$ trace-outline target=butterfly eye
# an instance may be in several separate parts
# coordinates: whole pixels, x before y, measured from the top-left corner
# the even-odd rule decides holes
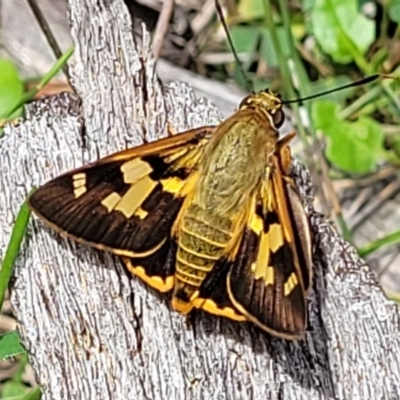
[[[278,109],[278,111],[277,109],[273,115],[272,113],[273,123],[275,127],[275,128],[279,128],[283,125],[285,118],[284,112],[282,110]]]

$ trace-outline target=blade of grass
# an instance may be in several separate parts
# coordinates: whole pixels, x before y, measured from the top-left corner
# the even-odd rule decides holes
[[[364,257],[381,248],[390,245],[398,243],[400,243],[400,230],[393,232],[384,237],[370,243],[358,249],[358,251],[361,257]]]
[[[264,0],[264,5],[266,12],[266,18],[271,34],[271,36],[279,62],[281,73],[284,79],[285,89],[288,94],[289,98],[293,99],[297,98],[295,90],[297,90],[301,98],[306,92],[306,86],[310,84],[303,65],[299,59],[290,25],[290,17],[288,11],[287,5],[284,0],[279,0],[279,7],[283,24],[288,40],[290,46],[289,51],[290,55],[289,58],[284,56],[279,42],[277,33],[272,18],[272,10],[270,0]],[[306,154],[309,154],[308,161],[308,167],[314,171],[318,170],[315,160],[311,155],[313,151],[311,147],[306,128],[303,124],[300,115],[300,108],[298,103],[292,103],[293,109],[296,119],[298,132],[304,146]],[[351,233],[342,215],[339,206],[334,209],[340,229],[345,235],[347,239],[351,239]],[[312,122],[308,128],[310,133],[312,140],[316,141],[316,134]],[[314,182],[320,186],[319,194],[323,195],[324,191],[321,184],[320,179]],[[304,105],[310,116],[310,107],[306,102]],[[296,82],[296,89],[294,86],[294,79]],[[317,173],[313,176],[319,176]]]
[[[0,310],[1,310],[5,295],[6,290],[8,286],[9,281],[12,274],[14,264],[19,252],[20,246],[25,234],[29,219],[30,215],[30,211],[26,202],[24,202],[21,207],[19,211],[12,231],[11,236],[8,247],[5,254],[0,271]]]
[[[389,299],[398,303],[400,303],[400,294],[396,293],[387,292],[386,290],[386,295],[388,298]]]

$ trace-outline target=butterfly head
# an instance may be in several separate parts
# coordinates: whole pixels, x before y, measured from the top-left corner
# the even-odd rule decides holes
[[[279,129],[283,125],[285,117],[282,107],[283,106],[281,96],[275,93],[268,89],[255,93],[251,94],[242,100],[239,108],[240,110],[247,109],[251,109],[255,110],[263,115],[268,118],[272,125],[275,129]]]

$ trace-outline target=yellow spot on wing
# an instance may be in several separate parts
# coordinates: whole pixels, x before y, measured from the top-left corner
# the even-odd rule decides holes
[[[151,177],[146,176],[131,186],[127,192],[122,196],[119,202],[115,205],[114,210],[122,212],[126,218],[130,218],[141,205],[147,198],[154,189],[156,187],[157,183],[150,178]]]
[[[262,233],[263,231],[263,219],[256,214],[254,212],[250,221],[250,228],[258,235]]]
[[[118,193],[114,192],[112,193],[104,199],[101,202],[102,205],[107,208],[108,212],[111,212],[115,207],[121,199],[121,197]]]
[[[140,218],[141,219],[143,219],[147,217],[148,214],[149,213],[141,208],[139,208],[135,211],[134,215]]]
[[[181,313],[186,314],[190,312],[193,308],[196,300],[199,294],[198,290],[193,290],[193,288],[186,285],[175,275],[175,282],[173,295],[171,301],[171,305],[173,309]]]
[[[146,283],[157,290],[161,292],[168,292],[173,288],[174,284],[174,276],[169,276],[163,279],[162,277],[158,276],[151,276],[147,275],[146,270],[141,266],[136,266],[132,264],[132,260],[124,258],[124,261],[127,267],[130,272],[137,276]]]
[[[174,310],[180,313],[184,314],[188,314],[193,308],[193,303],[189,301],[189,302],[184,301],[176,297],[173,297],[171,301],[171,305]]]
[[[83,187],[76,188],[74,191],[75,198],[79,198],[81,196],[86,193],[86,188],[85,186],[81,186]]]
[[[268,280],[271,279],[271,272],[268,272],[268,264],[270,251],[269,244],[269,236],[267,232],[261,235],[258,253],[255,261],[252,265],[252,270],[254,274],[255,279],[263,279],[267,284],[267,272],[268,274]],[[272,272],[272,281],[273,279],[273,270]]]
[[[143,202],[150,194],[155,187],[157,183],[148,177],[146,176],[134,184],[130,188],[122,197],[117,193],[113,192],[100,202],[102,205],[107,208],[108,212],[115,211],[120,211],[128,218],[135,215],[142,219],[143,219],[149,214],[140,207]]]
[[[274,267],[268,266],[266,270],[265,279],[266,286],[267,285],[273,285],[274,283]]]
[[[74,192],[75,198],[77,198],[83,195],[87,191],[86,184],[86,174],[84,173],[78,173],[72,176],[73,182]]]
[[[299,283],[295,272],[292,272],[292,273],[286,281],[284,285],[284,295],[285,297],[290,295],[290,294],[293,290],[298,284]]]
[[[210,299],[205,299],[199,298],[195,300],[194,307],[201,309],[211,314],[228,318],[232,320],[239,321],[243,322],[247,320],[244,315],[238,313],[236,309],[229,307],[220,308],[215,302]]]
[[[276,252],[277,250],[283,246],[284,242],[282,227],[280,224],[272,224],[269,229],[268,233],[269,241],[269,245],[270,249],[272,252]]]
[[[132,160],[125,163],[121,165],[121,171],[123,175],[124,182],[128,184],[132,184],[138,181],[148,175],[153,171],[152,167],[146,162],[138,158]]]
[[[160,181],[163,187],[163,190],[168,192],[172,194],[176,194],[179,193],[185,183],[185,181],[180,179],[177,177],[174,177],[163,180]]]
[[[73,175],[73,179],[79,181],[79,180],[83,180],[86,181],[86,174],[82,172],[80,173],[75,173],[77,174]]]

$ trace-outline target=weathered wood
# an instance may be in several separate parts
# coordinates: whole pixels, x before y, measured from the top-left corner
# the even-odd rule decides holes
[[[12,301],[22,336],[46,399],[352,399],[399,399],[399,308],[386,299],[371,273],[356,253],[312,207],[311,184],[305,168],[294,161],[293,175],[298,183],[311,224],[314,237],[314,276],[309,305],[309,330],[305,341],[295,343],[271,338],[261,333],[252,324],[238,324],[197,312],[190,320],[170,310],[167,300],[134,278],[126,276],[117,258],[78,246],[59,237],[35,219],[31,225],[17,265],[12,293]],[[148,45],[148,35],[144,33],[144,45],[136,49],[131,38],[130,21],[122,0],[103,1],[70,0],[71,28],[76,47],[73,69],[76,87],[83,103],[71,95],[63,95],[30,105],[26,121],[16,128],[8,128],[0,144],[0,249],[3,254],[18,207],[32,186],[37,185],[62,172],[120,149],[140,143],[144,139],[153,140],[165,131],[167,121],[180,130],[218,121],[220,115],[206,100],[197,98],[186,85],[173,84],[163,90],[153,73],[154,67]]]

